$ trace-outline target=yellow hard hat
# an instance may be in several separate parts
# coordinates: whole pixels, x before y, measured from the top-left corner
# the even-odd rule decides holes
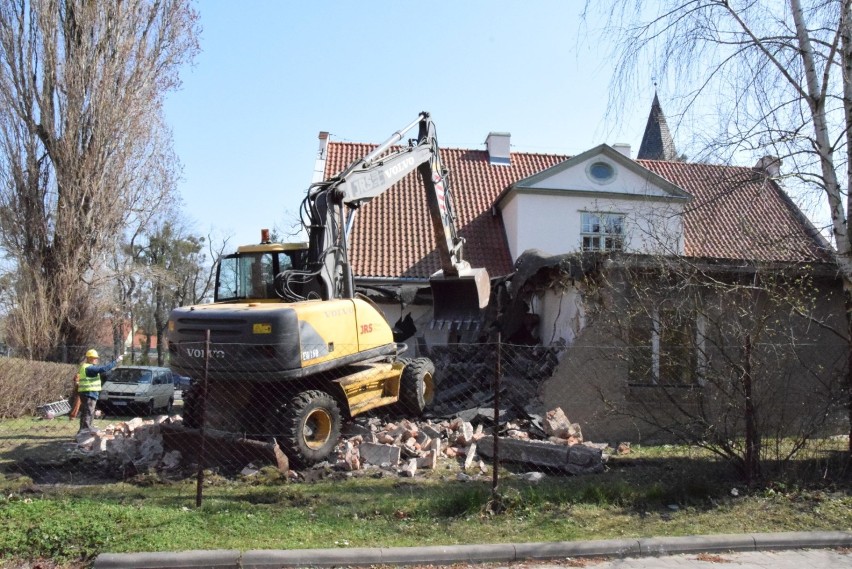
[[[91,349],[86,352],[86,358],[99,358],[98,352],[94,349]]]

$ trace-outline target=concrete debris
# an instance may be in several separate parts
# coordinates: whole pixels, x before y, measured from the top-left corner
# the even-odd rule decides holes
[[[207,445],[209,452],[218,449],[237,462],[232,462],[244,476],[255,476],[265,463],[273,463],[292,480],[310,480],[314,470],[340,471],[349,476],[374,469],[376,476],[398,476],[411,477],[438,469],[441,460],[456,460],[467,478],[488,474],[489,468],[481,459],[494,457],[494,426],[481,419],[486,412],[440,420],[425,419],[420,422],[401,420],[386,422],[376,417],[359,417],[344,426],[343,434],[329,461],[300,473],[289,471],[289,462],[275,442],[246,439],[239,435],[206,429],[205,433],[213,442]],[[602,472],[609,445],[584,442],[579,425],[570,422],[563,410],[557,407],[538,416],[526,414],[498,424],[500,461],[522,463],[573,474]],[[152,419],[137,418],[110,425],[101,431],[79,433],[76,448],[87,454],[99,453],[139,472],[155,468],[164,471],[176,471],[183,467],[192,467],[195,456],[191,447],[200,445],[200,431],[181,427],[182,417],[165,415]],[[187,433],[199,435],[185,448],[176,447],[171,440],[179,432],[185,443]],[[536,473],[527,473],[523,478],[534,483],[541,479]],[[630,452],[628,442],[618,445],[618,454]],[[477,423],[466,420],[466,416],[480,417]]]
[[[546,478],[546,474],[539,472],[528,472],[518,476],[522,479],[527,482],[536,483],[540,482]]]
[[[411,458],[400,472],[403,476],[410,477],[414,478],[417,471],[418,464],[416,458]]]
[[[416,459],[417,468],[422,468],[431,470],[435,470],[437,467],[438,452],[432,450],[427,452],[425,456],[422,456]]]
[[[469,471],[473,466],[474,462],[479,460],[477,453],[477,444],[471,444],[467,449],[465,454],[465,458],[463,468],[465,471]]]
[[[253,463],[249,463],[248,465],[241,470],[240,475],[247,477],[256,476],[260,471],[258,467]]]
[[[499,457],[501,461],[529,464],[555,470],[559,470],[573,474],[586,474],[603,472],[604,468],[603,452],[599,449],[581,444],[566,446],[547,441],[519,440],[504,437],[499,437]],[[479,451],[486,457],[494,457],[494,437],[486,436],[479,442]]]
[[[342,455],[338,461],[338,467],[346,471],[356,471],[361,469],[361,461],[359,452],[352,441],[347,441],[344,445]]]
[[[179,466],[181,456],[180,452],[164,453],[162,438],[159,431],[162,424],[180,422],[180,416],[163,416],[147,420],[137,417],[127,421],[109,425],[102,430],[82,431],[76,435],[76,450],[88,455],[102,454],[123,466],[131,465],[135,471],[142,471],[151,468],[175,469]]]
[[[401,455],[401,449],[391,444],[362,443],[358,448],[361,461],[370,464],[377,465],[388,464],[393,467],[398,467]]]
[[[168,470],[172,470],[176,469],[180,466],[182,457],[181,452],[177,450],[173,450],[168,452],[164,453],[161,463],[163,469]]]
[[[582,435],[579,424],[572,424],[560,407],[556,408],[546,412],[543,427],[545,432],[549,437],[566,440],[573,439],[578,442],[582,442]]]

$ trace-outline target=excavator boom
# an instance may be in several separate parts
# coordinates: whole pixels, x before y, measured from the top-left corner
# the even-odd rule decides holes
[[[441,261],[441,270],[430,277],[434,308],[434,325],[469,330],[477,326],[490,299],[490,281],[486,269],[470,267],[463,255],[464,239],[457,232],[455,210],[448,171],[442,165],[435,127],[428,113],[424,112],[413,122],[396,132],[366,156],[354,162],[338,175],[312,186],[303,204],[304,220],[310,235],[307,264],[309,273],[314,277],[309,292],[322,299],[351,298],[354,294],[353,277],[349,266],[347,237],[355,212],[359,207],[385,192],[413,171],[417,170],[425,188],[434,237]],[[419,127],[417,140],[405,147],[394,147],[415,125]]]

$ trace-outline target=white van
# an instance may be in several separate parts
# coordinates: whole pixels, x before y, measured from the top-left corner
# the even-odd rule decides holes
[[[98,405],[105,412],[124,415],[139,411],[146,415],[152,415],[160,411],[170,414],[174,400],[175,389],[172,371],[167,368],[150,366],[121,366],[113,369],[107,374],[99,396]]]

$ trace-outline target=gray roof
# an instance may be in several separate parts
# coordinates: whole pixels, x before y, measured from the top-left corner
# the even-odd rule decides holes
[[[677,155],[673,140],[657,96],[656,91],[638,154],[637,159],[676,161]]]

